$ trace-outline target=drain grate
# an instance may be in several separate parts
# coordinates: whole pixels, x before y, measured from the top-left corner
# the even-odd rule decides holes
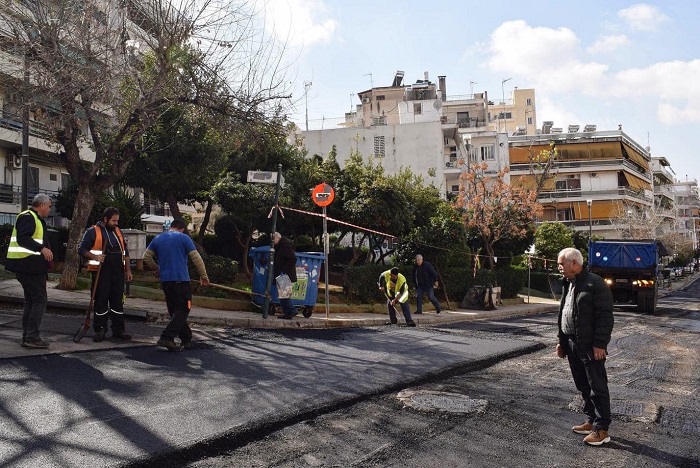
[[[467,395],[449,392],[445,392],[425,390],[403,390],[397,394],[397,398],[407,406],[422,411],[440,411],[465,414],[467,413],[482,412],[487,408],[488,400],[470,398]]]

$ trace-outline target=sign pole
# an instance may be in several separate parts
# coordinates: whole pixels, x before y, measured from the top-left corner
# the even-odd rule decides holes
[[[273,213],[272,224],[272,229],[270,235],[270,244],[267,281],[264,304],[263,307],[263,319],[267,319],[270,306],[270,294],[273,275],[274,277],[274,255],[275,251],[273,237],[276,230],[279,197],[281,180],[282,180],[282,164],[278,164],[278,175],[276,183]]]
[[[312,199],[315,204],[323,209],[323,233],[324,249],[325,265],[324,269],[325,283],[325,299],[326,319],[329,320],[329,263],[328,259],[329,251],[329,241],[327,227],[327,211],[326,207],[334,200],[335,191],[332,187],[324,182],[318,185],[312,189]]]
[[[324,246],[325,268],[324,266],[325,280],[325,301],[326,319],[329,320],[329,263],[328,259],[329,251],[329,241],[327,227],[327,211],[326,206],[323,206],[323,226]]]

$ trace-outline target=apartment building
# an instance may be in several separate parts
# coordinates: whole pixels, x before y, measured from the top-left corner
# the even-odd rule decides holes
[[[560,221],[579,231],[591,230],[593,235],[601,237],[614,237],[619,234],[617,225],[627,210],[645,211],[651,209],[653,202],[651,157],[649,152],[622,131],[598,131],[595,125],[585,125],[582,131],[578,125],[570,125],[564,133],[547,120],[538,135],[516,135],[508,138],[511,182],[529,187],[537,187],[537,177],[542,177],[543,169],[532,162],[541,152],[550,152],[553,144],[558,155],[551,166],[549,174],[544,180],[538,200],[544,206],[543,221]]]
[[[438,187],[445,197],[456,195],[459,190],[459,177],[465,165],[481,162],[488,164],[487,173],[494,174],[508,165],[508,149],[506,128],[512,128],[523,134],[536,128],[532,125],[536,122],[534,90],[513,90],[513,101],[504,108],[510,112],[500,113],[490,107],[492,103],[485,92],[468,95],[447,95],[447,77],[439,75],[437,84],[431,81],[427,72],[420,79],[409,85],[403,85],[404,72],[397,71],[390,86],[375,87],[357,93],[360,102],[354,112],[345,113],[345,121],[336,128],[304,131],[297,129],[289,140],[305,147],[311,155],[325,156],[335,144],[338,151],[338,160],[342,164],[355,149],[366,158],[371,157],[389,173],[396,173],[403,167],[423,176],[425,181]],[[504,130],[499,132],[499,121]]]
[[[687,239],[692,241],[694,250],[698,248],[698,233],[700,229],[700,193],[698,187],[697,179],[687,179],[687,176],[685,181],[680,181],[676,180],[673,184],[673,188],[676,212],[676,231]]]

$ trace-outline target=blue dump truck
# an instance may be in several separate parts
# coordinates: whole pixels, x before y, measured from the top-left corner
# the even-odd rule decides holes
[[[604,279],[612,291],[615,303],[636,305],[638,311],[646,313],[654,313],[656,309],[658,293],[658,279],[661,267],[661,257],[669,255],[661,242],[656,240],[603,240],[589,242],[589,269]]]

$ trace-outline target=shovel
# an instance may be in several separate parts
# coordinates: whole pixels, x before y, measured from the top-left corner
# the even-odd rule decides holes
[[[96,289],[98,284],[99,279],[102,266],[102,263],[100,263],[95,278],[94,282],[92,286],[91,296],[88,308],[86,314],[86,318],[84,322],[78,330],[73,337],[73,341],[77,343],[82,339],[90,328],[91,324],[91,317],[93,309]]]

